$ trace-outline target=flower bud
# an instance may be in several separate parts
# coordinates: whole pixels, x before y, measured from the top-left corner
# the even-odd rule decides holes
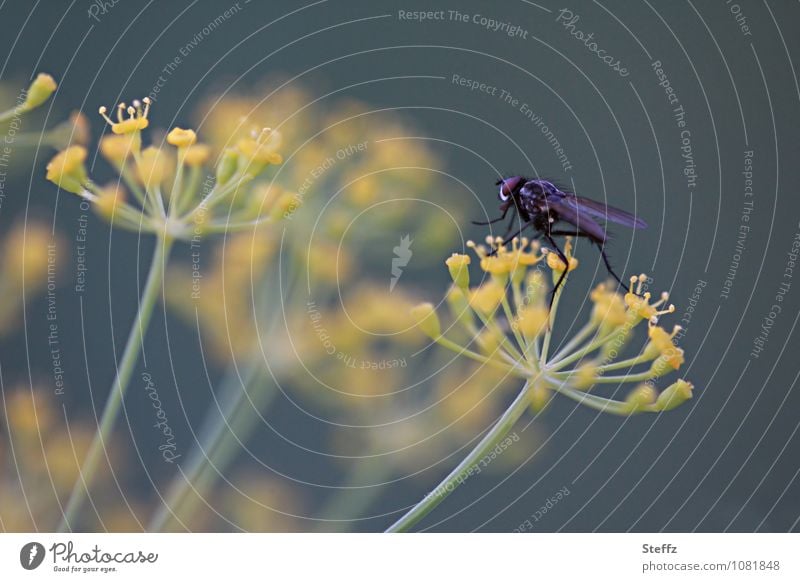
[[[629,393],[625,400],[625,402],[629,409],[630,414],[641,412],[654,403],[657,398],[657,394],[654,388],[648,384],[641,384]]]
[[[453,253],[445,262],[449,270],[452,279],[455,285],[462,289],[468,289],[470,277],[469,270],[469,266],[471,262],[470,256],[456,253]]]
[[[531,341],[540,335],[545,330],[549,317],[549,311],[543,307],[537,306],[523,308],[519,310],[517,318],[514,323],[519,331],[522,333],[526,340]]]
[[[75,193],[81,193],[88,182],[88,175],[84,164],[87,156],[87,150],[81,146],[71,146],[56,155],[48,164],[46,168],[46,178],[63,189]]]
[[[654,405],[654,409],[660,411],[666,411],[671,410],[679,406],[688,400],[692,398],[693,385],[685,380],[681,379],[668,387],[663,391],[659,395]]]
[[[501,331],[495,327],[485,327],[476,337],[475,339],[482,354],[488,357],[493,357],[497,356],[505,338]]]
[[[100,216],[110,222],[115,215],[121,205],[125,204],[126,194],[121,185],[115,183],[111,183],[104,187],[97,193],[97,197],[94,203],[94,208]]]
[[[185,164],[190,167],[199,167],[205,165],[211,156],[211,148],[206,144],[197,144],[187,147],[185,150],[182,158]]]
[[[494,281],[490,281],[470,292],[470,305],[477,311],[486,317],[491,317],[501,303],[505,296],[505,291],[504,287]]]
[[[148,188],[156,187],[162,183],[168,171],[168,162],[166,154],[157,148],[151,146],[143,150],[137,162],[137,174],[140,182]]]
[[[593,362],[586,362],[579,366],[572,377],[572,385],[579,390],[585,390],[595,385],[597,381],[599,371],[597,365]]]
[[[239,156],[235,150],[227,149],[223,153],[216,169],[216,179],[218,184],[223,185],[227,183],[232,178],[236,172],[238,164]]]
[[[128,156],[139,151],[141,144],[141,136],[137,133],[132,134],[122,135],[111,134],[105,136],[100,140],[99,147],[100,151],[104,158],[117,168],[121,168],[125,162]]]
[[[53,93],[57,89],[57,84],[51,75],[43,73],[39,73],[29,87],[27,93],[23,106],[25,111],[29,111],[38,107],[46,101]]]
[[[545,385],[543,383],[537,382],[531,388],[529,394],[531,408],[533,412],[537,413],[542,411],[550,401],[552,394],[551,390]]]
[[[179,148],[186,148],[195,144],[197,140],[197,135],[192,129],[184,129],[176,127],[169,132],[166,139],[169,144]]]
[[[431,303],[422,303],[411,309],[411,314],[421,331],[431,338],[436,339],[441,336],[441,329],[439,320],[434,307]]]

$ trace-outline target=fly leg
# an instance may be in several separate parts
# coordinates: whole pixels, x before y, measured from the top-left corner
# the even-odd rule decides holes
[[[472,224],[482,226],[490,225],[503,220],[506,216],[508,212],[509,208],[506,208],[503,212],[501,216],[495,219],[488,221],[472,221]]]
[[[578,237],[584,237],[589,238],[596,243],[609,273],[617,280],[620,286],[624,288],[626,292],[630,292],[630,289],[615,272],[612,267],[605,251],[604,245],[596,240],[588,234],[580,232],[572,232],[560,230],[551,231],[551,235],[573,236]]]
[[[553,288],[550,294],[550,299],[548,307],[548,311],[551,310],[557,292],[566,277],[568,271],[569,261],[565,254],[560,248],[552,237],[553,234],[558,234],[558,231],[551,231],[551,233],[543,235],[547,241],[552,245],[562,261],[565,267]]]

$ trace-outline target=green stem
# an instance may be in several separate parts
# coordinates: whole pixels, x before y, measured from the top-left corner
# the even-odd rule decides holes
[[[159,235],[135,320],[130,332],[118,367],[116,376],[104,408],[98,427],[71,493],[68,503],[58,527],[59,532],[71,531],[87,498],[89,489],[96,475],[100,458],[106,454],[106,446],[118,417],[126,391],[129,385],[150,320],[162,286],[164,271],[172,242]]]
[[[8,121],[29,111],[21,105],[0,113],[0,124]]]
[[[260,419],[256,411],[263,411],[278,392],[277,388],[261,362],[254,358],[241,379],[235,374],[230,374],[222,386],[220,401],[221,415],[207,418],[206,424],[198,436],[198,444],[191,452],[179,476],[174,480],[148,526],[148,532],[166,531],[191,516],[199,502],[204,498],[215,481],[235,459],[235,454],[255,421]]]
[[[462,355],[479,362],[499,369],[522,378],[526,378],[530,376],[530,372],[516,366],[511,366],[489,357],[484,356],[460,345],[453,341],[443,336],[439,336],[435,341],[440,345],[460,355]]]
[[[479,461],[504,438],[528,407],[528,393],[533,383],[526,383],[515,399],[493,427],[486,434],[476,447],[468,454],[448,476],[421,501],[386,530],[386,532],[406,532],[437,506],[457,487],[463,482],[464,478]]]

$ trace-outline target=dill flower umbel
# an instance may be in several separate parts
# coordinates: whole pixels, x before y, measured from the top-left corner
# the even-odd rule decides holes
[[[420,330],[435,342],[464,356],[502,370],[529,382],[531,402],[537,410],[549,394],[558,394],[599,411],[623,415],[672,409],[691,397],[692,385],[682,379],[658,396],[652,384],[654,379],[679,369],[684,362],[683,351],[672,342],[680,327],[668,332],[658,325],[659,316],[674,312],[666,293],[653,302],[649,292],[644,292],[647,275],[631,277],[631,292],[622,295],[601,283],[590,295],[594,308],[588,322],[571,338],[565,339],[562,346],[551,354],[552,329],[555,325],[560,289],[549,313],[546,306],[549,287],[545,285],[541,266],[546,263],[556,281],[566,266],[558,256],[525,239],[514,239],[509,249],[500,239],[487,238],[486,245],[467,244],[476,253],[482,271],[489,277],[481,284],[469,290],[468,256],[455,254],[445,261],[455,284],[448,297],[454,330],[459,329],[469,340],[459,343],[449,338],[430,302],[417,306],[413,312]],[[623,360],[619,356],[630,339],[632,331],[639,324],[646,324],[649,341],[637,355]],[[600,386],[636,383],[626,399],[618,400],[595,393]],[[570,272],[578,267],[569,240],[565,246]]]
[[[598,285],[590,295],[594,308],[588,322],[582,328],[551,351],[553,328],[556,324],[559,301],[571,272],[579,267],[568,238],[564,248],[565,259],[524,239],[513,239],[510,249],[499,239],[488,237],[485,245],[468,244],[476,254],[485,277],[480,285],[469,290],[465,284],[468,280],[462,270],[468,262],[462,255],[455,255],[446,261],[454,282],[447,298],[453,324],[444,327],[431,303],[423,303],[412,310],[419,329],[436,343],[461,355],[503,372],[504,377],[519,378],[524,384],[517,396],[475,447],[434,489],[439,495],[430,494],[388,528],[389,532],[407,531],[434,508],[451,491],[465,480],[475,462],[500,443],[527,410],[538,413],[546,407],[554,395],[564,396],[597,411],[626,416],[642,413],[666,412],[679,406],[692,397],[693,385],[681,378],[659,393],[652,381],[681,367],[684,352],[672,342],[680,327],[669,333],[658,325],[659,316],[675,311],[665,292],[654,302],[644,286],[650,280],[643,274],[631,278],[631,291],[622,296],[605,284]],[[640,324],[647,325],[649,341],[636,355],[626,358],[619,357],[631,340],[633,329]],[[603,385],[621,386],[634,383],[621,399],[602,394]],[[547,308],[551,292],[542,270],[546,263],[553,283],[562,282]],[[454,339],[460,332],[462,341]]]
[[[212,148],[200,142],[193,129],[173,128],[166,136],[166,144],[142,146],[142,132],[150,126],[151,100],[145,97],[128,105],[121,103],[116,107],[116,114],[113,119],[105,106],[99,108],[99,114],[111,128],[112,133],[102,138],[99,147],[102,155],[120,175],[120,181],[133,196],[112,198],[91,180],[85,167],[87,152],[83,146],[73,144],[57,154],[48,165],[46,178],[58,186],[95,204],[99,214],[115,226],[139,232],[148,232],[173,239],[187,239],[205,232],[218,232],[245,229],[280,220],[285,214],[272,212],[272,207],[252,204],[251,182],[269,167],[282,161],[276,150],[281,140],[279,132],[269,129],[254,131],[250,137],[241,139],[236,146],[225,150],[217,159],[216,180],[203,179],[205,169],[212,160]]]
[[[47,167],[46,178],[62,189],[73,193],[93,204],[97,214],[116,227],[155,235],[156,245],[132,330],[129,334],[104,410],[80,473],[82,478],[75,482],[59,527],[62,532],[80,522],[80,513],[103,453],[103,443],[110,437],[137,362],[142,339],[161,291],[165,268],[174,240],[194,240],[208,233],[252,230],[288,217],[284,198],[270,205],[254,193],[253,181],[269,167],[282,161],[277,149],[281,140],[279,132],[269,129],[256,132],[219,156],[216,170],[205,169],[211,160],[210,148],[198,142],[198,135],[192,129],[174,128],[165,136],[166,144],[143,146],[142,134],[150,125],[151,99],[145,98],[130,105],[119,103],[113,120],[105,106],[99,108],[99,114],[110,125],[112,134],[101,139],[99,148],[102,155],[119,175],[118,182],[101,188],[90,178],[85,165],[88,153],[84,146],[72,144],[54,156]],[[47,89],[46,79],[39,83],[40,93]],[[254,205],[252,198],[260,199],[260,204]]]

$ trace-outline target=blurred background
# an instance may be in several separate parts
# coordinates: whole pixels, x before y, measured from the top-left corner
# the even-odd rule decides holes
[[[96,108],[150,95],[153,102],[149,135],[155,144],[171,126],[192,127],[217,152],[254,127],[275,126],[284,134],[283,163],[272,172],[270,186],[298,194],[303,206],[272,230],[204,237],[197,247],[179,243],[103,469],[79,528],[88,530],[253,531],[382,531],[441,480],[511,400],[520,386],[434,347],[412,327],[407,308],[419,301],[440,302],[450,282],[443,260],[489,232],[469,222],[497,216],[496,179],[505,175],[545,176],[646,219],[648,230],[614,229],[608,252],[619,273],[648,273],[678,308],[664,325],[681,324],[686,376],[696,385],[693,401],[670,414],[624,418],[597,413],[557,397],[542,414],[526,416],[514,430],[519,440],[490,467],[464,484],[418,526],[431,531],[512,531],[530,519],[533,531],[797,531],[800,515],[797,326],[800,289],[794,280],[800,233],[798,37],[790,26],[800,11],[793,3],[644,3],[621,8],[597,3],[459,2],[433,9],[426,2],[126,2],[6,3],[1,8],[0,110],[8,109],[36,72],[47,71],[60,83],[54,98],[16,127],[3,125],[7,160],[0,173],[0,383],[3,415],[0,419],[0,528],[8,532],[54,529],[106,397],[133,318],[153,238],[115,229],[44,178],[44,165],[80,129],[91,150],[106,130]],[[562,301],[560,339],[579,326],[590,310],[589,290],[607,276],[596,249],[578,243],[580,264]],[[98,182],[114,175],[102,158],[91,153],[88,164]],[[538,511],[560,490],[569,493],[544,513]],[[166,417],[172,437],[167,444],[158,422]]]

